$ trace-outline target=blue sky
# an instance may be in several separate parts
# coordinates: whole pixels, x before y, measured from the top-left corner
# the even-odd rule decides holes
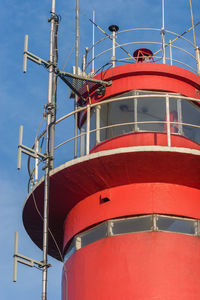
[[[24,35],[29,33],[29,50],[47,60],[49,53],[49,34],[50,26],[47,22],[51,5],[51,0],[38,1],[20,0],[6,0],[1,2],[0,19],[1,45],[0,50],[1,71],[0,76],[0,101],[1,105],[0,134],[1,139],[0,152],[0,220],[1,227],[0,236],[0,294],[2,300],[14,299],[41,299],[41,271],[20,265],[18,267],[18,279],[17,283],[12,283],[12,275],[14,232],[19,230],[19,252],[38,260],[42,260],[42,252],[33,244],[23,228],[21,216],[23,205],[27,192],[27,184],[28,178],[26,164],[27,158],[23,155],[22,164],[22,169],[19,173],[16,168],[17,158],[18,130],[20,124],[24,124],[24,137],[23,144],[32,146],[42,115],[44,106],[47,100],[48,74],[45,69],[29,61],[27,74],[22,73]],[[96,23],[106,31],[109,25],[117,24],[121,30],[136,27],[148,27],[161,28],[161,0],[117,0],[113,1],[105,0],[98,1],[80,0],[80,49],[92,44],[92,26],[87,17],[92,17],[92,10],[95,9],[96,15]],[[59,67],[62,68],[65,64],[68,55],[74,44],[75,36],[75,0],[56,0],[56,12],[61,15],[62,19],[59,30]],[[173,1],[165,0],[166,13],[165,22],[166,29],[181,33],[191,26],[189,6],[189,0],[179,0]],[[53,267],[49,270],[48,299],[59,299],[61,294],[60,285],[62,263],[50,258],[49,260]],[[58,102],[58,116],[62,115],[73,109],[73,101],[68,99],[68,89],[59,81]],[[193,0],[194,23],[200,21],[200,5],[199,0]],[[66,71],[70,72],[74,63],[74,51],[65,68]],[[197,44],[200,46],[200,27],[196,27]],[[96,39],[103,37],[103,33],[96,31]],[[135,50],[133,45],[127,50],[131,52]],[[191,33],[186,36],[192,38]],[[74,124],[70,124],[71,131]],[[62,157],[62,162],[66,159]]]

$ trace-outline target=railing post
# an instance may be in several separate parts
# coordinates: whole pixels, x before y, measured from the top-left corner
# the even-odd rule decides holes
[[[200,62],[199,51],[199,47],[196,47],[195,50],[196,59],[197,67],[197,74],[200,75]]]
[[[116,61],[115,52],[115,47],[116,33],[117,32],[113,31],[113,36],[112,37],[113,41],[112,50],[112,59],[111,57],[113,68],[115,67],[115,59]]]
[[[167,63],[166,62],[165,47],[165,32],[164,28],[161,29],[162,41],[162,46],[163,60],[163,64]]]
[[[82,61],[82,68],[83,76],[86,76],[86,71],[85,73],[86,69],[86,56],[84,53]]]
[[[112,26],[108,26],[110,27],[108,28],[111,33],[112,31],[112,42],[113,40],[112,47],[112,55],[111,59],[113,67],[115,67],[115,59],[116,61],[115,52],[116,37],[116,33],[119,29],[120,28],[116,25],[110,25]]]
[[[86,127],[87,125],[86,130],[86,155],[89,155],[90,145],[90,106],[88,103],[87,108],[87,118],[86,123],[87,123]]]
[[[166,98],[166,114],[167,130],[167,143],[168,147],[171,147],[171,138],[170,125],[171,127],[170,120],[170,113],[169,100],[169,96],[167,93]]]
[[[101,107],[102,106],[98,105],[96,107],[96,143],[97,145],[100,141],[100,128],[99,130],[100,126],[100,113]]]
[[[162,0],[162,27],[161,31],[162,39],[162,45],[163,59],[163,63],[164,65],[166,61],[165,54],[165,0]]]
[[[80,144],[80,156],[86,155],[85,154],[85,128],[82,127],[81,129]]]
[[[170,64],[173,65],[172,52],[172,48],[171,39],[169,42],[170,56]]]

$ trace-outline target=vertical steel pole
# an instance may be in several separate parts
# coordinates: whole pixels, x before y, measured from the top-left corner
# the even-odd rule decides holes
[[[191,0],[189,0],[190,6],[191,18],[193,29],[193,36],[194,42],[195,54],[196,58],[197,70],[198,75],[200,75],[200,63],[199,52],[199,48],[197,47],[196,40],[195,30],[194,23],[193,13],[192,4]]]
[[[114,29],[112,39],[113,40],[112,51],[112,61],[113,69],[115,66],[115,59],[116,61],[115,52],[115,44],[116,36],[116,32]]]
[[[78,74],[79,58],[79,0],[76,0],[76,59],[75,57],[76,62],[75,60],[76,66],[75,66],[76,68],[76,74]]]
[[[164,0],[162,0],[162,27],[161,31],[162,39],[162,45],[163,59],[163,63],[164,65],[166,61],[165,46],[165,18],[164,3],[165,5]]]
[[[167,63],[166,62],[165,46],[165,30],[163,29],[161,30],[162,38],[162,45],[163,59],[163,64]]]
[[[48,100],[46,108],[47,119],[46,124],[46,165],[44,179],[44,200],[43,223],[43,261],[44,265],[42,275],[42,297],[41,295],[42,300],[47,300],[47,281],[48,259],[47,255],[48,251],[48,236],[49,202],[49,177],[51,157],[50,158],[51,153],[50,148],[51,150],[51,130],[52,116],[53,94],[54,68],[53,64],[54,62],[54,49],[55,17],[55,0],[52,0],[51,14],[51,18],[50,23],[51,21],[50,40],[50,50],[49,59],[50,63],[49,72],[48,97]]]
[[[47,257],[48,249],[48,227],[49,207],[49,180],[50,160],[49,155],[50,153],[49,148],[50,134],[49,130],[50,128],[48,123],[49,123],[47,120],[47,127],[46,125],[47,130],[47,134],[46,151],[47,154],[46,165],[44,180],[44,205],[43,224],[43,260],[44,264],[42,276],[42,300],[46,300],[47,298],[47,278],[48,260],[48,255]]]
[[[50,21],[49,19],[51,25],[50,34],[50,41],[49,60],[50,64],[49,71],[49,76],[48,97],[48,106],[47,104],[50,113],[48,118],[49,118],[49,126],[51,127],[50,150],[51,159],[50,164],[51,168],[53,168],[54,147],[54,124],[53,124],[55,120],[55,94],[56,90],[55,81],[55,76],[56,76],[54,72],[55,63],[57,64],[57,61],[55,62],[55,31],[56,27],[55,6],[55,0],[52,0],[51,16]]]
[[[93,9],[93,41],[92,56],[92,73],[94,73],[95,69],[94,71],[95,65],[94,66],[95,51],[94,47],[95,41],[95,24],[94,26],[95,22],[95,12]]]
[[[164,30],[165,26],[165,15],[164,4],[165,6],[164,0],[162,0],[162,27]]]
[[[86,130],[86,155],[89,155],[90,145],[90,106],[88,103],[87,108],[87,116],[86,125],[87,123],[86,127],[87,125]]]
[[[78,75],[79,59],[79,0],[76,0],[76,53],[75,64],[76,75]],[[77,158],[77,154],[78,142],[77,138],[78,132],[78,117],[77,112],[74,117],[75,117],[74,123],[75,121],[74,127],[75,125],[74,130],[75,139],[74,142],[74,158]],[[75,97],[74,109],[76,112],[77,108],[78,97],[76,94]]]
[[[51,169],[55,168],[54,167],[54,158],[55,138],[55,130],[56,112],[57,92],[57,76],[54,71],[53,73],[52,88],[52,107],[51,114],[52,112],[51,121],[51,134],[50,153],[51,158],[50,165]],[[56,68],[57,66],[58,54],[58,29],[59,21],[58,16],[55,15],[55,11],[53,16],[52,14],[53,27],[52,38],[53,39],[52,43],[52,47],[53,57],[52,56],[53,64],[53,68]]]
[[[172,47],[171,40],[169,41],[170,55],[170,64],[173,65],[172,52]]]

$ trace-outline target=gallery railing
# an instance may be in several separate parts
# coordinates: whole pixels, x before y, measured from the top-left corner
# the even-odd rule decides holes
[[[136,59],[133,55],[134,50],[141,48],[151,48],[153,55],[150,61],[165,63],[173,65],[182,66],[200,75],[200,66],[199,49],[190,39],[185,37],[185,33],[189,32],[191,28],[182,34],[178,34],[169,30],[166,30],[154,28],[133,28],[112,33],[95,42],[90,48],[86,47],[85,53],[83,57],[82,69],[83,73],[89,73],[96,74],[103,69],[106,69],[110,67],[114,67],[120,64],[129,63],[135,63]]]
[[[173,135],[177,135],[185,137],[190,140],[194,141],[195,143],[200,144],[200,107],[199,109],[200,100],[173,94],[150,93],[143,95],[134,95],[122,96],[106,100],[79,108],[75,111],[70,112],[57,120],[55,128],[56,132],[55,139],[55,167],[65,162],[74,159],[72,155],[73,151],[73,141],[78,140],[79,156],[89,155],[92,148],[98,144],[108,139],[128,133],[141,132],[162,132],[166,137],[166,147],[171,147],[171,140]],[[113,123],[108,121],[101,126],[101,110],[107,105],[115,104],[119,103],[118,107],[125,111],[120,113],[127,115],[135,115],[135,119],[130,121],[125,118]],[[148,113],[146,107],[140,111],[133,111],[127,112],[123,103],[130,104],[137,100],[137,108],[144,99],[149,100],[144,103],[149,103],[149,108],[156,107],[159,102],[162,101],[162,105],[156,116],[152,116],[153,110]],[[75,114],[80,115],[80,114],[84,115],[85,121],[80,129],[80,133],[76,136],[72,136],[73,131],[72,129],[68,130],[68,126],[63,124],[72,124]],[[35,158],[34,162],[32,184],[38,181],[40,165],[42,166],[42,159]],[[39,148],[42,153],[41,143],[45,136],[45,130],[43,133],[36,137],[34,147],[38,151]],[[177,107],[176,118],[172,118],[172,114],[174,111],[174,107]],[[108,134],[109,129],[115,130],[114,134],[111,132]],[[186,103],[185,113],[183,109],[184,108],[183,103]],[[111,111],[111,116],[115,114],[114,110]],[[145,114],[145,120],[139,120],[144,116]],[[62,127],[59,134],[59,126]],[[120,128],[126,128],[123,130]],[[182,106],[180,105],[181,100]],[[92,123],[92,118],[94,119]]]

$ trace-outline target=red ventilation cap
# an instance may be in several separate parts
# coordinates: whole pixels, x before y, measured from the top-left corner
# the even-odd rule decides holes
[[[136,62],[149,62],[151,58],[154,62],[153,58],[153,54],[151,50],[145,48],[141,48],[136,50],[135,51],[133,54],[134,58],[136,58]]]

